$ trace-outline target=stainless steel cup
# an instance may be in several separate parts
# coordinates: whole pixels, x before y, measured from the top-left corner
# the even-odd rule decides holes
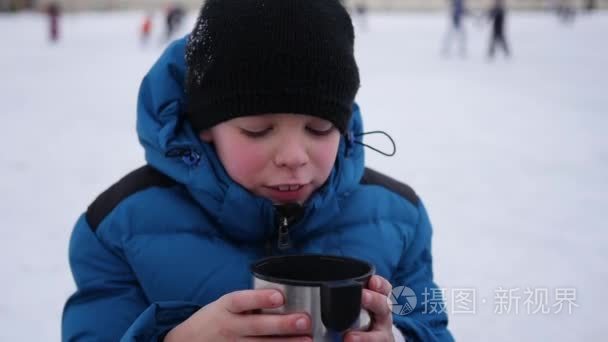
[[[262,313],[276,314],[297,313],[308,313],[312,320],[313,341],[329,342],[341,341],[344,333],[351,330],[368,330],[371,324],[371,318],[368,312],[361,308],[361,300],[362,292],[375,270],[374,266],[364,261],[346,257],[325,255],[288,255],[264,258],[254,263],[251,267],[255,289],[276,289],[282,292],[285,298],[285,304],[281,307],[273,309],[263,310]]]

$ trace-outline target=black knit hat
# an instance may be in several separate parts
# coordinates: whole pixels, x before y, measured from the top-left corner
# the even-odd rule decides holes
[[[186,92],[188,97],[187,116],[194,128],[199,131],[236,117],[272,113],[291,113],[312,115],[331,121],[341,132],[345,131],[351,116],[352,105],[359,86],[359,72],[354,56],[354,34],[351,19],[339,0],[207,0],[203,6],[186,48],[186,60],[188,68],[186,82]]]

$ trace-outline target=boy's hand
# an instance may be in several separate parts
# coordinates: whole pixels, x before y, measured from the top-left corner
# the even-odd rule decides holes
[[[284,305],[284,297],[279,291],[263,289],[238,291],[227,294],[202,308],[185,321],[171,330],[164,340],[165,342],[182,341],[252,341],[260,342],[265,341],[312,342],[311,333],[311,320],[307,314],[289,314],[285,315],[273,314],[250,314],[254,310],[276,308]]]
[[[392,290],[392,285],[387,280],[380,276],[374,275],[368,283],[369,289],[364,289],[362,299],[363,307],[369,311],[372,317],[372,325],[370,330],[366,332],[350,332],[346,334],[344,342],[394,342],[394,336],[392,330],[393,324],[391,308],[390,309],[388,298]]]

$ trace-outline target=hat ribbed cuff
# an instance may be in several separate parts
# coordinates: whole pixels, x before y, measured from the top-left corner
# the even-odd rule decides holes
[[[333,99],[317,94],[304,93],[276,94],[276,92],[253,92],[251,93],[241,93],[232,97],[216,98],[214,102],[206,101],[205,96],[192,96],[188,101],[188,118],[195,130],[200,131],[214,126],[224,121],[244,116],[281,113],[290,114],[304,114],[318,117],[332,122],[341,132],[345,132],[351,116],[352,103],[346,103],[338,102]]]

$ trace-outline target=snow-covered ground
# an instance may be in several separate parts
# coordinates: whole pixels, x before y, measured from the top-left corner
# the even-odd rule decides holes
[[[412,185],[425,201],[435,227],[434,254],[436,280],[445,291],[454,336],[461,341],[561,341],[602,340],[605,336],[604,304],[608,303],[608,234],[604,216],[608,208],[608,44],[608,12],[579,17],[574,24],[565,26],[546,14],[511,13],[509,30],[514,59],[489,62],[484,58],[489,27],[468,22],[469,58],[441,58],[438,50],[447,25],[444,14],[376,15],[369,18],[367,30],[357,29],[357,55],[363,77],[359,99],[368,130],[387,130],[398,143],[398,156],[388,159],[368,150],[368,164]],[[0,285],[0,341],[50,341],[59,339],[62,304],[74,288],[67,264],[67,246],[72,224],[93,198],[125,173],[143,163],[143,155],[135,134],[135,102],[139,81],[163,49],[158,25],[151,46],[141,47],[136,34],[143,12],[68,15],[64,18],[63,39],[56,47],[46,42],[45,19],[35,14],[0,16],[0,96],[2,131],[0,138],[0,268],[2,275]],[[387,142],[372,136],[367,142],[381,148]],[[574,306],[568,314],[568,299]]]

